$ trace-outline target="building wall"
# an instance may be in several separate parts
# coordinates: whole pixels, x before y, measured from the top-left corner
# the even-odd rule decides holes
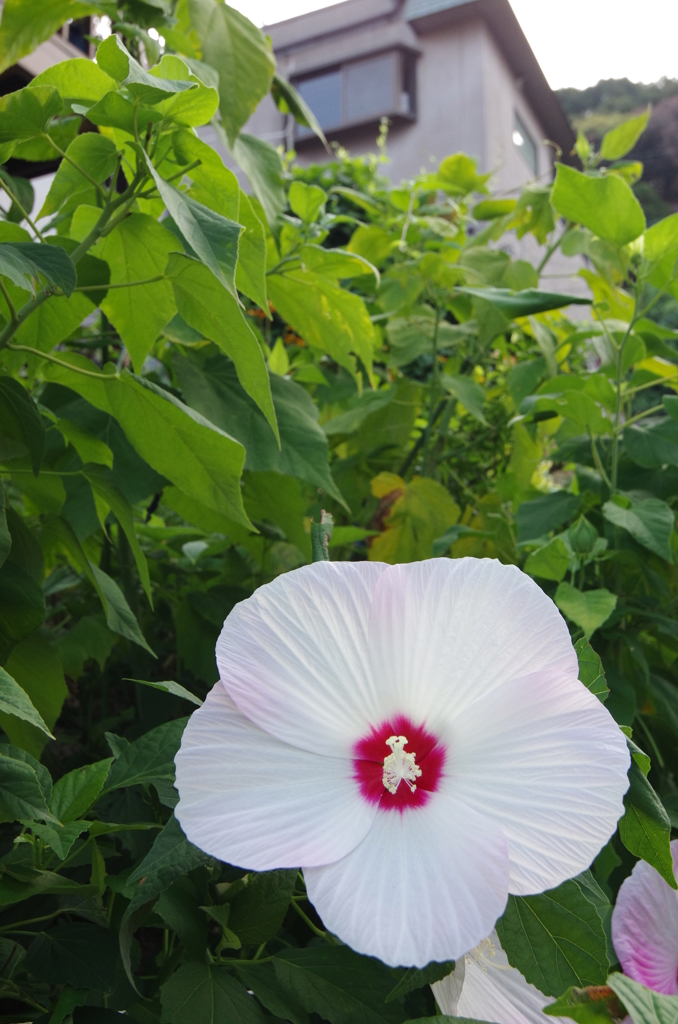
[[[484,92],[486,161],[484,171],[493,173],[492,185],[494,191],[510,193],[522,187],[526,182],[534,177],[533,171],[522,152],[515,146],[512,136],[517,112],[536,145],[537,153],[537,175],[543,182],[550,179],[554,150],[544,144],[545,132],[522,92],[520,86],[489,32],[485,29],[483,33],[483,86]]]

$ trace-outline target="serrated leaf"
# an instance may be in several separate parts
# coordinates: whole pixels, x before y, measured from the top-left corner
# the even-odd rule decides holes
[[[617,605],[617,596],[604,588],[582,592],[569,583],[564,581],[559,584],[555,597],[555,602],[563,613],[573,622],[582,629],[589,640],[594,632],[607,621]]]
[[[653,866],[673,889],[678,889],[678,883],[674,877],[673,864],[670,845],[671,825],[665,809],[641,768],[634,758],[628,773],[630,785],[624,797],[625,814],[620,820],[618,825],[620,837],[625,847],[632,853]]]
[[[632,502],[629,508],[623,508],[612,501],[605,502],[602,509],[603,514],[608,521],[624,529],[640,544],[668,562],[673,562],[671,539],[674,528],[675,519],[673,511],[667,503],[657,498],[652,497]]]
[[[146,784],[156,779],[167,779],[173,782],[175,775],[174,757],[179,748],[184,728],[188,719],[180,718],[156,727],[125,748],[115,761],[108,776],[104,793],[108,793],[120,788],[140,784]]]
[[[0,711],[28,722],[44,733],[50,738],[55,739],[45,723],[26,692],[4,669],[0,667]]]
[[[50,802],[50,811],[63,823],[71,822],[82,817],[100,795],[114,759],[112,757],[74,769],[60,778],[54,785]]]
[[[229,926],[238,936],[243,944],[259,944],[273,937],[281,927],[289,906],[294,890],[297,874],[297,870],[276,870],[257,874],[252,876],[245,887],[238,892],[231,903]]]
[[[449,975],[455,968],[455,960],[445,962],[432,962],[422,969],[410,968],[403,971],[399,981],[386,998],[386,1002],[390,1002],[426,985],[431,985]]]
[[[577,655],[579,667],[579,679],[586,687],[604,703],[610,693],[606,681],[605,674],[601,659],[591,647],[586,638],[582,637],[575,645],[575,651]]]
[[[26,967],[38,980],[54,984],[67,984],[94,991],[111,991],[115,984],[118,953],[116,937],[113,933],[96,925],[62,923],[35,937],[27,952]]]
[[[6,822],[18,820],[37,820],[52,821],[56,820],[46,804],[45,797],[36,772],[30,764],[24,761],[15,759],[5,754],[0,754],[0,820]]]
[[[267,1019],[258,1003],[228,971],[225,967],[195,963],[188,963],[179,968],[161,988],[162,1015],[161,1020],[167,1024],[244,1024],[266,1024]]]
[[[129,681],[154,688],[180,697],[198,706],[202,705],[203,701],[195,695],[179,684],[173,681],[151,681],[135,679],[126,679]]]

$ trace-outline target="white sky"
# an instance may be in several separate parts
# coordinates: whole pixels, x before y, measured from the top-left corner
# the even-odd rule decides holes
[[[552,88],[571,86],[583,89],[601,79],[627,77],[633,81],[653,82],[662,77],[678,78],[678,0],[569,0],[510,0],[513,8]],[[334,4],[335,0],[227,0],[231,4],[259,25],[270,24]]]

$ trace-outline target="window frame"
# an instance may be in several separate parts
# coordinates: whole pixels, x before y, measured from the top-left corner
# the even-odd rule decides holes
[[[514,114],[512,134],[512,139],[514,147],[520,154],[527,165],[533,173],[534,177],[539,177],[539,148],[532,133],[518,110],[514,108]],[[514,136],[517,131],[523,139],[523,144],[519,145],[515,140]],[[534,157],[532,162],[527,154],[531,151]]]
[[[298,89],[305,82],[336,72],[340,74],[340,92],[339,103],[341,120],[338,125],[323,126],[323,131],[335,135],[363,126],[378,124],[382,117],[387,117],[394,123],[414,123],[417,119],[416,74],[416,59],[419,55],[417,52],[401,46],[393,46],[332,65],[326,65],[295,77],[291,83]],[[396,71],[392,79],[393,84],[391,100],[387,108],[379,112],[351,118],[345,108],[347,87],[346,80],[348,69],[383,58],[393,54],[397,59]],[[294,144],[312,141],[317,138],[312,131],[295,123],[294,130]],[[402,110],[402,97],[405,93],[409,98],[409,111]]]

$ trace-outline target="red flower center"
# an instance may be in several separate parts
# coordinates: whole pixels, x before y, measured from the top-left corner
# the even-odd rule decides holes
[[[371,804],[379,804],[380,809],[402,811],[406,808],[425,805],[433,792],[438,789],[445,762],[445,749],[436,736],[404,716],[399,715],[370,730],[369,734],[356,743],[354,749],[354,777],[364,798]]]

